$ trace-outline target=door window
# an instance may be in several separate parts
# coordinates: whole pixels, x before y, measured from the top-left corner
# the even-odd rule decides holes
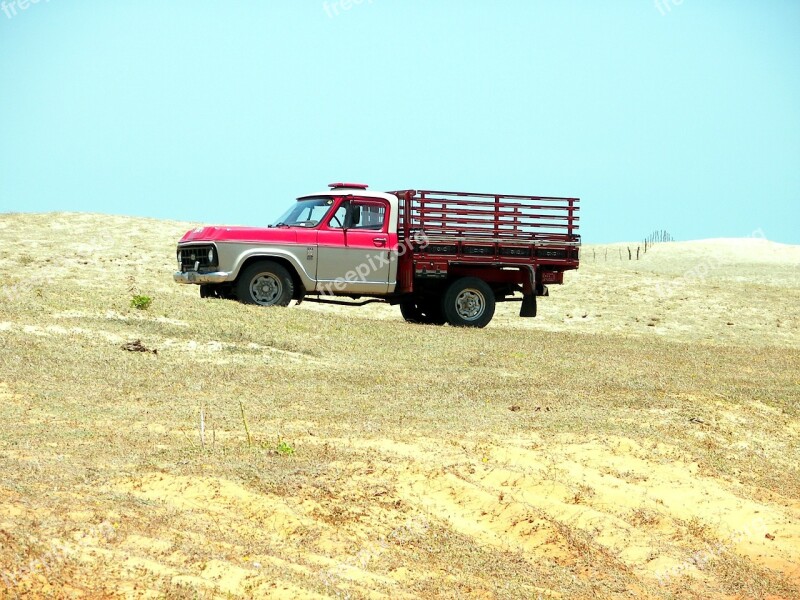
[[[350,206],[352,207],[350,220],[352,229],[371,230],[379,231],[383,229],[386,216],[386,207],[382,203],[364,202],[355,202]]]

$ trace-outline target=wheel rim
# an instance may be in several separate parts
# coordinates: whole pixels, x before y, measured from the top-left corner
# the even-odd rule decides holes
[[[251,296],[256,303],[262,305],[270,305],[275,304],[282,294],[282,282],[278,277],[270,273],[263,273],[256,276],[251,280],[250,287],[250,292]]]
[[[455,304],[456,312],[460,318],[466,321],[473,321],[479,319],[483,314],[486,307],[486,301],[484,295],[478,290],[471,287],[460,292],[456,298]]]

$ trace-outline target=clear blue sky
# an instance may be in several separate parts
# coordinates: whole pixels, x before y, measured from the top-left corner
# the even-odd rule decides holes
[[[760,227],[769,239],[800,244],[800,2],[787,0],[660,0],[567,1],[364,0],[262,1],[146,0],[5,0],[0,9],[0,211],[87,211],[217,223],[264,224],[277,217],[292,198],[338,180],[364,181],[376,189],[424,188],[582,197],[583,240],[597,242],[640,239],[654,229],[667,229],[678,239],[747,235]]]

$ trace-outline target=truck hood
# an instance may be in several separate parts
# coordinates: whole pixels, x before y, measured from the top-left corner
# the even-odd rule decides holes
[[[201,226],[188,232],[181,238],[180,243],[193,242],[247,242],[270,243],[298,243],[298,234],[295,229],[283,227],[275,228],[240,227],[226,226]],[[308,237],[310,230],[303,230],[303,238]]]

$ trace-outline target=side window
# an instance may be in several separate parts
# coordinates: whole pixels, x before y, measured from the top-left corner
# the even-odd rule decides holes
[[[378,230],[382,230],[385,222],[386,212],[386,206],[380,203],[373,203],[359,202],[352,205],[351,219],[351,227],[355,229]]]

